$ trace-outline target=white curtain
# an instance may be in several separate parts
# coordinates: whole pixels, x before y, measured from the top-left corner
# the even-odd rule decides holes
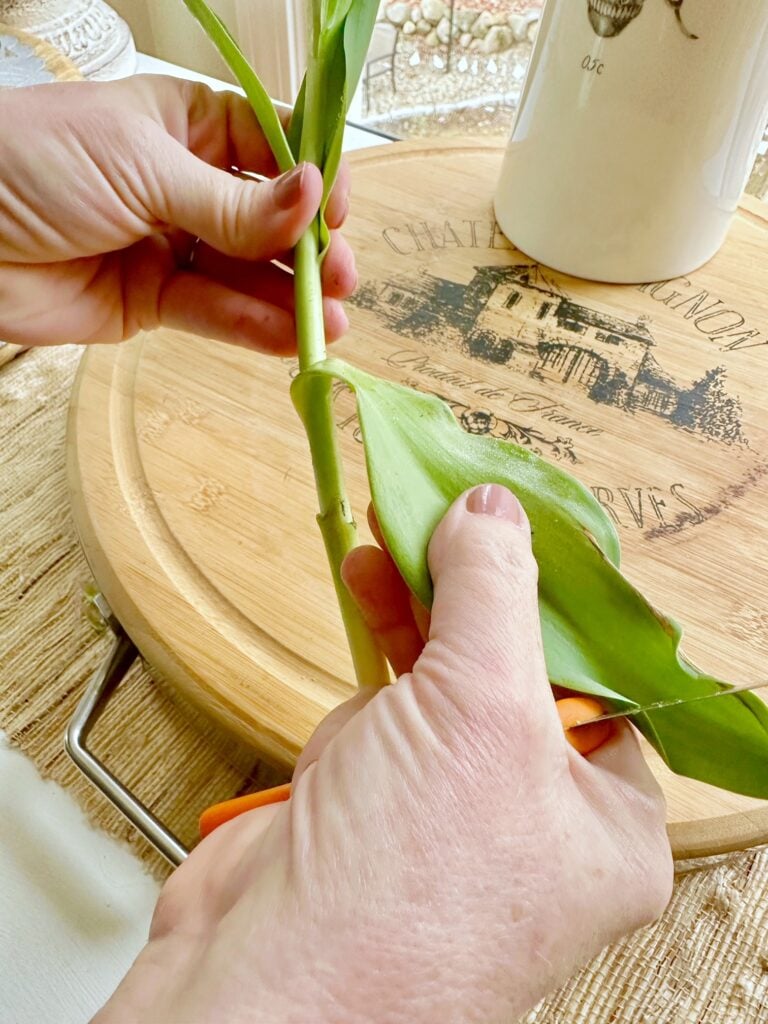
[[[302,0],[234,0],[238,38],[246,54],[273,98],[292,103],[296,97],[306,63],[306,37],[305,4]]]
[[[296,95],[305,63],[305,29],[303,0],[208,0],[233,33],[273,97],[291,103]],[[202,73],[229,81],[234,80],[211,44],[193,22],[190,14],[179,0],[108,0],[130,26],[139,50]]]

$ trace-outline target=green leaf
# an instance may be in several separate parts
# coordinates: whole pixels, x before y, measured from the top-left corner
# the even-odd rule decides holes
[[[357,0],[347,6],[347,12],[344,18],[341,36],[341,47],[344,71],[344,85],[339,97],[339,112],[335,125],[329,135],[329,142],[323,167],[326,200],[333,186],[338,170],[341,158],[346,117],[364,65],[378,11],[379,0]]]
[[[319,213],[319,247],[321,258],[326,251],[331,238],[323,215],[337,173],[344,128],[344,104],[345,62],[343,48],[343,25],[334,29],[321,31],[319,39],[313,40],[313,51],[297,101],[300,105],[301,126],[300,133],[291,134],[293,150],[298,146],[299,160],[313,162],[323,173],[323,196]]]
[[[534,553],[539,567],[539,598],[543,640],[549,678],[553,684],[603,697],[617,710],[671,698],[717,693],[726,685],[691,666],[679,652],[680,628],[652,608],[619,571],[619,542],[612,523],[590,492],[571,476],[527,450],[497,439],[462,432],[448,407],[438,399],[374,377],[337,360],[325,360],[294,380],[292,395],[301,414],[306,417],[306,383],[312,375],[320,374],[344,380],[355,392],[373,502],[386,543],[409,587],[427,607],[433,597],[426,556],[430,535],[455,497],[476,484],[495,482],[509,486],[521,500],[531,523]],[[675,772],[752,796],[768,798],[768,707],[753,694],[741,693],[635,717],[635,722]]]
[[[250,65],[222,20],[203,0],[184,0],[185,4],[217,48],[243,89],[282,173],[296,164],[279,118],[269,95]]]
[[[534,525],[534,539],[547,544],[566,525],[572,528],[592,550],[595,543],[615,565],[619,563],[620,545],[613,523],[591,493],[573,477],[525,449],[499,440],[462,432],[448,406],[439,399],[375,377],[341,361],[330,358],[296,379],[314,372],[341,379],[355,391],[375,507],[393,507],[388,521],[395,524],[397,507],[407,509],[418,495],[419,519],[410,529],[398,529],[398,536],[387,536],[387,523],[381,523],[387,543],[396,545],[392,550],[412,591],[429,607],[433,591],[426,562],[426,544],[449,504],[459,493],[476,483],[508,481],[514,471],[515,489]],[[553,501],[558,505],[554,514],[549,507]],[[297,397],[302,384],[294,383]],[[410,521],[407,512],[403,512],[403,522]],[[477,479],[478,470],[488,475]]]
[[[346,63],[346,92],[345,117],[358,84],[364,65],[374,28],[380,0],[357,0],[351,5],[344,24],[344,48]]]
[[[343,24],[333,29],[323,29],[316,43],[316,51],[310,57],[307,70],[300,152],[301,158],[313,162],[325,173],[326,155],[332,147],[339,127],[343,130],[345,71],[345,61],[343,47]],[[332,185],[332,181],[325,184],[328,191]]]
[[[298,93],[291,116],[287,133],[287,139],[295,160],[299,160],[304,117],[307,79],[305,74]]]
[[[324,180],[324,195],[321,211],[324,215],[326,204],[336,178],[341,160],[347,113],[363,68],[378,11],[378,0],[358,0],[349,6],[339,37],[335,38],[334,68],[342,73],[328,89],[328,96],[335,94],[331,90],[339,88],[339,81],[343,76],[343,85],[338,95],[338,105],[328,119],[325,153],[321,167]],[[323,253],[327,245],[327,237],[323,245]]]
[[[321,13],[321,28],[327,30],[335,29],[341,27],[349,12],[356,0],[322,0]]]
[[[336,178],[341,160],[346,116],[364,64],[378,10],[378,0],[329,0],[321,5],[313,37],[307,73],[295,107],[300,112],[301,127],[298,133],[291,128],[290,136],[293,153],[316,164],[323,172],[324,190],[320,213],[320,242],[321,256],[327,249],[329,236],[324,217],[325,208]]]

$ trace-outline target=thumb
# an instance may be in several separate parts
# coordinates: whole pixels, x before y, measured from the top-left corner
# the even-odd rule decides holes
[[[162,222],[199,238],[220,252],[230,256],[252,260],[273,259],[294,246],[317,212],[321,200],[323,187],[320,171],[312,164],[302,163],[275,179],[263,181],[242,178],[212,166],[195,156],[170,136],[164,135],[160,146],[154,149],[155,158],[148,187],[153,215]]]
[[[506,737],[532,729],[538,739],[547,734],[561,746],[565,745],[546,671],[541,638],[537,593],[537,566],[532,552],[530,526],[521,504],[508,488],[494,484],[478,486],[458,497],[434,532],[429,549],[429,566],[435,586],[429,640],[413,671],[414,686],[426,683],[448,700],[464,718],[481,719],[477,728],[500,729]]]

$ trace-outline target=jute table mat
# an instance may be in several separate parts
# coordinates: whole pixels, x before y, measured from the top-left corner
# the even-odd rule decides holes
[[[97,826],[128,842],[158,878],[168,873],[167,866],[74,768],[62,750],[63,732],[88,678],[104,657],[109,641],[90,622],[83,596],[91,577],[78,545],[68,508],[64,464],[66,406],[80,351],[66,347],[23,351],[0,369],[0,728],[35,761],[41,772],[71,790]],[[679,877],[671,906],[660,923],[606,951],[559,992],[526,1017],[528,1024],[768,1024],[768,850],[741,855]],[[118,694],[96,733],[94,746],[103,759],[186,842],[193,843],[200,808],[245,789],[278,781],[273,772],[153,683],[147,671],[137,670]]]
[[[79,547],[67,499],[65,467],[66,409],[81,350],[71,347],[24,351],[0,368],[0,729],[35,761],[41,772],[69,788],[100,827],[128,841],[158,877],[167,873],[167,866],[73,766],[62,749],[63,734],[87,680],[104,658],[111,641],[91,623],[85,595],[91,584],[90,572]],[[147,672],[138,665],[117,693],[91,739],[95,751],[137,795],[189,845],[196,841],[198,813],[208,804],[250,787],[271,785],[274,773],[192,711],[160,691]]]

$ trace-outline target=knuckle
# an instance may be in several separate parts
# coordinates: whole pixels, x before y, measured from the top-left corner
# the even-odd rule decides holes
[[[251,208],[250,188],[244,186],[238,187],[234,181],[226,191],[224,201],[221,206],[221,237],[228,253],[234,256],[244,256],[246,246],[253,247],[254,233],[248,230],[248,224],[253,220],[249,215]]]
[[[489,530],[486,523],[481,523],[475,528],[457,531],[441,561],[453,568],[463,570],[481,579],[484,585],[494,580],[502,581],[507,590],[514,584],[518,592],[522,589],[534,590],[538,577],[538,567],[527,537],[517,528],[505,523],[493,523],[494,528]]]
[[[488,537],[486,543],[479,546],[481,556],[487,569],[502,574],[507,578],[511,577],[522,586],[534,586],[538,578],[538,567],[527,537],[518,528],[505,525],[505,529],[496,536]]]
[[[187,109],[187,114],[190,125],[194,125],[209,113],[211,106],[221,106],[226,107],[228,103],[228,97],[234,94],[226,92],[222,95],[216,93],[205,83],[194,81],[183,81],[179,88]],[[176,83],[172,83],[176,89]]]
[[[532,675],[543,670],[514,638],[487,635],[485,641],[471,649],[450,639],[432,639],[420,659],[414,674],[417,685],[425,689],[443,711],[437,717],[443,722],[448,745],[456,744],[466,751],[468,743],[477,757],[495,764],[524,764],[531,775],[537,774],[537,766],[550,763],[564,756],[559,729],[554,727],[547,710],[531,694],[540,687],[533,685]]]
[[[173,884],[174,880],[170,878],[162,888],[154,910],[150,925],[149,939],[153,940],[165,937],[177,928],[181,916],[182,902],[177,893],[177,886]]]

